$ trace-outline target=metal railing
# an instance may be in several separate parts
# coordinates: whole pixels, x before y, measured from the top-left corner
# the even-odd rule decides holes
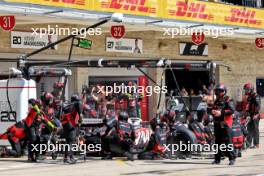
[[[244,6],[255,7],[259,7],[257,8],[263,7],[262,0],[242,0],[242,5]]]
[[[227,4],[238,5],[250,7],[259,8],[264,8],[264,0],[211,0],[211,3],[212,2],[227,3]],[[204,0],[206,1],[210,1],[210,0]]]

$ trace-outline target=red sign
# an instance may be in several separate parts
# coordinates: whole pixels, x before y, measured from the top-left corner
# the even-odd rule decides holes
[[[144,95],[140,103],[141,113],[142,122],[143,121],[149,121],[150,119],[149,120],[148,107],[149,103],[148,102],[148,96]],[[146,88],[148,85],[148,80],[146,76],[139,76],[138,79],[139,86],[145,87],[144,88],[145,91],[146,89]]]
[[[0,16],[0,26],[5,30],[12,30],[14,28],[15,24],[15,17],[13,16]]]
[[[264,48],[264,38],[256,38],[255,43],[257,48]]]
[[[112,26],[111,29],[111,33],[112,37],[117,38],[115,39],[119,39],[122,38],[125,34],[125,29],[124,25],[119,25],[115,26]]]
[[[199,32],[195,33],[195,31],[192,35],[192,42],[197,45],[200,45],[202,42],[203,44],[203,42],[205,38],[205,36],[203,32],[201,33]]]

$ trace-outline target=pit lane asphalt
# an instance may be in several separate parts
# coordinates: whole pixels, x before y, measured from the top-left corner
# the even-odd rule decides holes
[[[209,176],[221,176],[245,175],[243,176],[252,175],[264,176],[264,121],[263,119],[260,125],[261,137],[261,145],[259,149],[249,149],[243,152],[243,157],[237,159],[235,166],[228,166],[228,159],[226,159],[219,165],[211,165],[212,159],[193,159],[183,160],[184,159],[173,160],[141,161],[137,160],[133,162],[129,161],[124,161],[120,159],[116,159],[111,161],[103,161],[98,158],[89,158],[85,161],[80,159],[77,164],[73,165],[64,164],[61,157],[56,160],[52,160],[49,158],[38,163],[29,163],[26,161],[27,157],[16,159],[18,158],[0,158],[0,176],[134,176],[132,175],[141,176],[154,176],[158,175],[167,176],[198,176],[202,175]]]

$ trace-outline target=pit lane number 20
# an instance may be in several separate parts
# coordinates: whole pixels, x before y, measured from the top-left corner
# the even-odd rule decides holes
[[[16,120],[16,112],[14,111],[1,111],[0,116],[0,121],[3,122],[16,122],[17,118]]]

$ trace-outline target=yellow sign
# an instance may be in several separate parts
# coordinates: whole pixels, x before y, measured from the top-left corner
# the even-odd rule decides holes
[[[72,8],[85,10],[89,10],[90,6],[91,8],[90,3],[92,6],[92,3],[91,3],[93,0],[92,1],[88,0],[5,0],[8,2],[26,3],[41,5],[57,7]]]
[[[72,8],[84,10],[88,10],[102,12],[118,12],[126,14],[145,16],[150,17],[154,17],[166,19],[171,19],[185,21],[192,21],[211,24],[239,26],[264,29],[264,10],[239,6],[234,6],[216,3],[198,1],[194,0],[188,0],[188,3],[184,0],[5,0],[11,2],[27,3],[34,4],[67,8]]]
[[[160,0],[96,0],[98,1],[95,0],[95,6],[94,10],[99,11],[115,12],[119,12],[125,14],[139,15],[146,16],[155,17],[159,17],[159,13],[161,10],[159,4],[160,4]]]
[[[262,10],[251,8],[247,8],[239,6],[233,6],[222,4],[190,0],[186,4],[185,0],[164,0],[165,8],[162,10],[165,10],[162,17],[167,19],[186,20],[213,24],[224,25],[229,25],[249,27],[258,28],[264,28],[264,10]]]

